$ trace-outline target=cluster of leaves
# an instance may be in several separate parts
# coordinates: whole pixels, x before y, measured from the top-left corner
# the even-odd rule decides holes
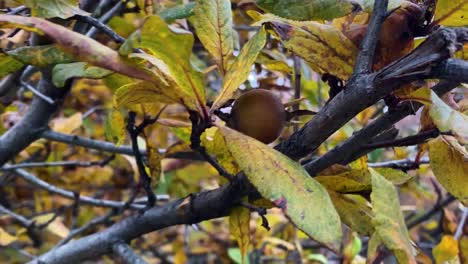
[[[72,30],[79,18],[92,15],[80,9],[77,0],[37,1],[6,1],[5,5],[10,8],[26,5],[31,15],[0,15],[0,27],[16,29],[0,42],[4,52],[0,57],[0,73],[2,77],[22,71],[29,65],[37,69],[51,69],[53,83],[57,89],[71,89],[62,109],[51,125],[52,131],[103,139],[121,145],[127,142],[126,112],[132,111],[142,118],[159,116],[155,124],[143,129],[137,145],[146,151],[146,170],[151,175],[153,192],[178,198],[203,190],[213,189],[226,182],[205,162],[171,158],[181,153],[192,153],[194,131],[198,129],[189,114],[208,128],[199,135],[202,147],[232,176],[242,172],[263,198],[246,200],[249,205],[232,208],[228,219],[200,223],[196,229],[173,227],[156,234],[149,234],[136,241],[147,259],[164,259],[171,255],[175,263],[183,263],[197,256],[209,256],[229,261],[258,263],[259,259],[307,259],[310,263],[323,262],[337,255],[346,263],[372,262],[382,257],[382,245],[393,253],[399,263],[431,263],[426,250],[415,247],[411,241],[422,242],[439,226],[433,220],[413,232],[408,231],[404,218],[420,212],[414,208],[404,215],[400,201],[426,207],[438,199],[439,183],[465,206],[468,202],[468,149],[468,105],[466,99],[457,103],[450,97],[442,99],[425,85],[403,87],[394,95],[403,100],[418,101],[426,106],[419,120],[415,117],[401,129],[401,134],[436,129],[444,134],[414,149],[404,147],[374,150],[346,166],[334,165],[312,178],[301,164],[260,142],[227,127],[216,115],[244,89],[263,88],[272,90],[286,103],[293,100],[293,82],[301,75],[300,86],[305,99],[300,102],[302,108],[317,110],[326,103],[328,84],[321,81],[319,75],[332,76],[344,83],[351,78],[361,42],[367,29],[374,2],[370,0],[350,1],[263,0],[253,1],[199,0],[183,4],[178,1],[121,1],[122,11],[108,22],[109,27],[123,39],[100,33],[95,39]],[[69,199],[40,190],[29,191],[30,186],[20,178],[0,188],[16,211],[29,216],[36,224],[47,223],[40,245],[33,241],[36,248],[31,247],[31,235],[27,227],[15,227],[8,215],[0,219],[5,226],[0,228],[0,246],[7,248],[0,256],[6,260],[17,257],[17,248],[25,248],[35,254],[48,250],[71,232],[69,227],[84,225],[97,215],[106,214],[103,209],[81,206],[77,209]],[[373,68],[378,70],[414,50],[415,38],[422,23],[427,29],[436,25],[466,26],[467,0],[433,1],[434,7],[424,6],[428,1],[391,0],[388,7],[389,14],[382,27]],[[128,200],[141,174],[134,157],[118,155],[109,162],[74,168],[61,167],[39,168],[30,170],[49,183],[90,196],[100,193],[103,199]],[[14,162],[71,160],[92,161],[107,159],[107,155],[40,139],[21,152]],[[429,237],[431,245],[439,244],[432,252],[437,262],[467,260],[467,236],[453,237],[456,221],[451,210],[444,213],[445,236]],[[382,105],[378,104],[364,110],[327,140],[313,155],[322,155],[371,121],[373,117],[382,113]],[[7,131],[25,112],[32,93],[20,90],[23,96],[19,99],[10,94],[2,109],[2,130]],[[416,156],[416,162],[428,152],[430,164],[408,172],[392,168],[371,168],[376,162]],[[48,37],[54,44],[17,47],[31,34]],[[271,231],[258,228],[260,220],[249,209],[269,208],[267,217]],[[295,131],[291,125],[278,140],[285,140]],[[41,76],[32,73],[26,80],[34,85]],[[291,67],[295,55],[303,61]],[[358,255],[367,249],[367,260]],[[425,12],[435,19],[424,21]],[[368,237],[365,248],[360,241]],[[125,212],[113,218],[124,217],[129,213]],[[189,234],[189,241],[184,240],[184,234]]]

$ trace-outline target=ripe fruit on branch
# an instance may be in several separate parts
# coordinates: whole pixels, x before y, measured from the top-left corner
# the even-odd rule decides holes
[[[240,132],[256,139],[266,144],[273,142],[277,138],[279,137],[287,121],[287,114],[284,107],[279,98],[276,97],[272,92],[262,89],[254,89],[245,93],[235,100],[234,105],[231,111],[231,117],[228,123],[228,126]]]

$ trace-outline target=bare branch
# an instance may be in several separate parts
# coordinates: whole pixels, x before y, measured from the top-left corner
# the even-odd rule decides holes
[[[372,69],[375,51],[378,43],[379,35],[387,10],[388,0],[380,0],[374,2],[373,10],[367,30],[363,40],[362,41],[360,47],[360,51],[358,56],[356,60],[354,71],[354,75],[365,73],[370,73]]]
[[[94,149],[98,150],[112,153],[129,155],[133,155],[133,151],[131,146],[117,146],[109,142],[90,139],[78,136],[72,135],[68,135],[53,131],[49,130],[45,130],[41,135],[42,138],[58,142],[85,147],[90,149]],[[139,150],[142,154],[146,155],[146,150]]]
[[[67,243],[77,236],[85,232],[90,229],[102,224],[109,222],[110,218],[115,215],[116,215],[116,211],[115,210],[111,210],[110,212],[103,216],[97,217],[81,227],[71,230],[71,232],[52,249],[50,250],[52,251]]]
[[[21,226],[28,228],[32,226],[33,225],[33,221],[28,219],[25,217],[21,215],[17,214],[10,210],[0,204],[0,213],[2,213],[8,215],[18,222]]]
[[[89,16],[83,16],[77,15],[76,18],[93,26],[97,29],[101,31],[106,34],[118,43],[122,43],[126,40],[124,38],[118,34],[105,24],[99,20],[93,17]]]
[[[29,168],[42,167],[87,167],[100,166],[100,167],[104,166],[110,162],[114,157],[115,156],[111,156],[103,160],[97,161],[69,161],[47,162],[32,162],[24,163],[9,165],[4,165],[4,166],[0,168],[0,171],[9,171],[19,169]]]
[[[117,4],[99,18],[99,20],[100,24],[104,24],[106,23],[117,13],[125,6],[125,2],[121,1],[120,0]],[[98,29],[98,28],[92,27],[86,34],[86,36],[92,38],[97,33]],[[102,27],[99,28],[101,30],[104,28]],[[107,33],[106,31],[103,32]]]
[[[115,224],[104,231],[87,236],[64,245],[54,250],[46,253],[30,263],[46,263],[50,264],[63,263],[79,263],[86,259],[97,257],[110,252],[113,244],[117,241],[130,241],[144,234],[170,226],[181,224],[190,224],[197,223],[204,220],[225,216],[229,214],[229,209],[233,206],[238,205],[242,197],[250,191],[250,187],[246,184],[245,179],[237,179],[229,184],[214,190],[191,195],[185,198],[170,202],[164,206],[154,207],[144,212],[143,214],[131,216]]]
[[[61,101],[67,92],[69,87],[65,87],[61,89],[57,89],[51,82],[50,71],[42,71],[43,75],[38,85],[38,90],[43,94],[53,99],[56,103],[52,105],[46,102],[41,98],[37,96],[34,97],[28,111],[21,121],[16,124],[0,137],[0,165],[2,165],[21,151],[34,141],[39,138],[43,130],[46,129],[48,123],[61,104],[56,101]]]
[[[408,220],[407,223],[408,230],[422,223],[427,220],[435,214],[451,203],[457,199],[452,196],[449,196],[439,203],[437,204],[431,209],[422,215],[418,217],[413,220]]]
[[[378,168],[390,168],[397,169],[405,171],[416,168],[415,165],[415,161],[410,159],[404,159],[400,160],[394,160],[381,162],[369,163],[368,164],[369,167]],[[423,158],[418,161],[418,165],[425,164],[429,164],[429,159],[427,158]]]
[[[45,190],[58,195],[74,200],[75,196],[74,192],[62,189],[56,186],[50,184],[40,179],[24,170],[20,169],[16,169],[13,171],[22,178],[31,184]],[[79,196],[80,203],[101,207],[120,208],[126,206],[125,202],[121,202],[117,201],[96,199],[91,197],[85,196]],[[132,204],[130,208],[140,209],[145,206],[138,204]]]

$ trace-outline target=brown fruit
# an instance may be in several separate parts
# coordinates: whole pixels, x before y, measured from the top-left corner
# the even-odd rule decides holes
[[[286,113],[284,107],[279,98],[278,98],[270,91],[262,89],[255,89],[247,92],[240,96],[234,103],[231,113],[231,119],[228,125],[240,132],[256,139],[266,144],[273,142],[281,133],[285,125],[286,119]]]

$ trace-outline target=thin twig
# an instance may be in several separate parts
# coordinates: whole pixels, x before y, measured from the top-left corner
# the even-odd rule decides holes
[[[115,156],[110,156],[110,157],[103,159],[105,160],[97,161],[69,161],[47,162],[32,162],[16,164],[11,165],[9,164],[4,166],[0,168],[0,171],[9,171],[19,169],[31,168],[40,167],[89,167],[98,166],[102,167],[108,164],[111,160],[115,158]]]
[[[462,216],[457,227],[456,231],[454,235],[454,239],[458,241],[463,233],[463,232],[467,217],[468,217],[468,209],[467,207],[463,207],[462,214]]]
[[[106,34],[113,40],[118,43],[122,43],[126,40],[124,38],[117,33],[108,26],[99,20],[93,17],[89,16],[85,16],[77,15],[76,18],[93,26],[94,27],[92,30],[98,29],[99,30]]]
[[[240,205],[252,211],[254,211],[258,213],[262,220],[262,225],[266,230],[270,230],[270,228],[268,220],[266,217],[267,211],[267,209],[265,208],[258,207],[249,203],[245,202],[241,201],[243,202],[240,202]]]
[[[384,114],[359,131],[355,133],[349,138],[319,158],[306,164],[305,167],[309,174],[314,175],[324,169],[336,163],[345,164],[362,155],[366,155],[367,151],[362,153],[363,145],[371,141],[380,134],[392,128],[393,124],[412,114],[423,105],[417,102],[403,102],[394,109]],[[432,88],[436,93],[440,96],[460,85],[456,82],[445,81],[441,81]]]
[[[300,73],[301,67],[301,63],[300,59],[297,55],[293,55],[294,69],[294,98],[297,99],[301,98],[301,71]],[[299,104],[297,104],[293,106],[293,112],[295,112],[299,111]],[[295,123],[293,126],[293,131],[297,131],[299,128],[299,124]],[[297,117],[296,120],[298,120]]]
[[[55,101],[51,98],[45,95],[39,91],[34,87],[26,82],[22,81],[21,82],[21,86],[22,86],[29,90],[35,95],[42,99],[46,102],[50,104],[50,105],[54,105],[55,103]]]
[[[368,162],[368,166],[374,168],[390,168],[397,169],[405,171],[407,171],[411,169],[415,169],[418,167],[416,166],[415,165],[415,161],[410,159],[404,159],[400,160],[395,160],[381,162],[369,163]],[[429,164],[429,159],[427,158],[423,158],[421,159],[420,159],[417,165],[425,164]]]
[[[20,6],[13,8],[8,8],[0,10],[3,12],[6,12],[6,14],[11,15],[15,15],[27,10],[28,10],[28,7],[27,7],[23,5],[21,6]]]
[[[106,215],[98,217],[92,220],[86,224],[81,227],[71,230],[71,232],[62,240],[51,250],[53,250],[67,243],[74,238],[79,235],[90,229],[102,224],[109,222],[110,218],[117,214],[115,210],[111,210],[111,211],[106,214]]]
[[[418,145],[423,143],[427,140],[431,138],[434,138],[440,135],[440,134],[439,130],[435,128],[436,129],[432,129],[425,131],[421,132],[415,135],[410,136],[403,138],[392,140],[377,142],[364,145],[366,149],[373,149],[391,147],[405,146]]]
[[[134,155],[134,153],[131,146],[117,146],[109,142],[91,139],[74,135],[70,135],[64,134],[50,130],[47,130],[42,133],[41,137],[53,141],[60,142],[68,144],[80,146],[88,148],[112,153],[130,155]],[[141,149],[140,150],[141,155],[146,155],[146,151]]]
[[[367,29],[365,36],[361,43],[360,47],[360,51],[356,60],[354,71],[354,75],[362,74],[371,72],[374,58],[375,52],[377,45],[382,24],[385,18],[388,4],[388,0],[378,0],[380,1],[375,1],[373,11]]]
[[[429,219],[432,216],[451,203],[456,200],[456,198],[452,196],[448,196],[450,197],[445,198],[442,202],[436,205],[430,210],[425,213],[419,217],[413,220],[409,220],[407,221],[407,225],[408,229],[410,229]]]
[[[33,225],[33,221],[28,219],[25,217],[21,215],[17,214],[10,210],[0,204],[0,213],[2,213],[8,215],[18,222],[21,226],[28,228]]]
[[[139,173],[139,181],[135,193],[136,194],[139,192],[140,187],[143,187],[146,193],[148,198],[147,205],[146,209],[153,207],[156,201],[155,195],[151,187],[151,179],[147,173],[145,167],[141,153],[139,152],[138,141],[138,137],[139,133],[143,131],[140,126],[138,128],[135,124],[136,112],[129,112],[127,124],[127,130],[132,142],[132,147]]]
[[[203,132],[210,126],[202,121],[197,112],[190,112],[190,119],[192,123],[192,131],[190,139],[191,143],[190,148],[196,151],[211,165],[217,170],[220,175],[231,181],[234,179],[234,176],[227,171],[212,157],[208,154],[205,148],[201,146],[201,142],[200,138]]]
[[[45,190],[50,192],[61,196],[67,198],[74,200],[75,196],[74,192],[66,190],[50,184],[40,179],[26,171],[22,169],[17,169],[13,171],[22,178],[31,184]],[[98,199],[86,196],[80,196],[80,202],[84,204],[101,207],[120,208],[125,206],[125,202],[115,201],[110,200]],[[138,204],[132,204],[131,207],[137,209],[143,208],[143,206]]]
[[[108,22],[111,18],[125,6],[125,2],[123,1],[119,1],[118,3],[103,15],[100,17],[98,21],[101,23],[99,24],[104,24]],[[92,27],[85,35],[88,37],[92,38],[97,33],[98,29],[98,28],[96,27]],[[109,32],[104,31],[107,35],[108,33]],[[102,29],[102,27],[99,28],[101,31]]]

